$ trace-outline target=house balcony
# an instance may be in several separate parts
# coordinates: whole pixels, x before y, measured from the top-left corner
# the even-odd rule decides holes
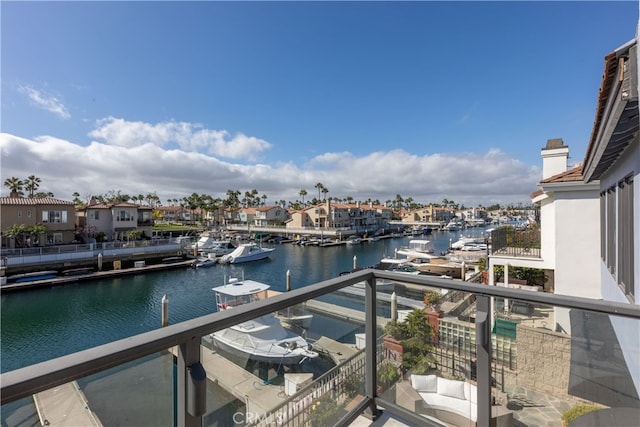
[[[342,426],[361,425],[362,416],[376,418],[383,414],[407,425],[445,426],[450,425],[560,425],[563,412],[579,404],[593,410],[574,421],[579,425],[623,425],[632,424],[640,415],[638,357],[639,306],[473,284],[452,280],[367,269],[257,301],[5,373],[0,376],[3,425],[23,425],[25,419],[45,425],[160,425]],[[247,353],[225,353],[212,337],[213,333],[262,316],[282,313],[295,306],[314,314],[310,328],[303,335],[320,355],[297,364],[255,362]],[[493,318],[492,299],[505,298],[532,306],[531,310],[500,322]],[[421,296],[428,290],[445,290],[452,296],[438,306],[424,308]],[[552,312],[562,310],[571,320],[571,333],[555,333]],[[396,297],[378,290],[377,282],[386,285],[395,282]],[[387,346],[384,338],[395,332],[400,346]],[[428,328],[418,321],[425,312]],[[395,327],[387,326],[393,317],[399,319]],[[340,328],[324,326],[332,321]],[[294,318],[280,317],[283,324]]]
[[[540,229],[528,229],[522,230],[512,227],[502,227],[492,231],[490,238],[490,255],[513,257],[532,258],[541,258],[541,236]]]

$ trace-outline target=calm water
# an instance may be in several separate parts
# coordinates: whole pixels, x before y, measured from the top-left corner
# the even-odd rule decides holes
[[[394,249],[408,244],[408,238],[392,238],[355,246],[319,247],[301,247],[291,244],[273,245],[276,249],[269,260],[237,265],[218,265],[208,269],[193,270],[188,268],[35,290],[1,295],[1,372],[8,371],[158,328],[161,323],[161,300],[164,294],[169,298],[169,319],[172,324],[212,313],[214,309],[212,287],[222,284],[225,276],[243,277],[268,283],[276,290],[285,291],[286,270],[291,272],[292,289],[336,277],[341,272],[351,270],[356,255],[359,268],[376,264],[382,257],[393,255]],[[447,250],[450,238],[454,241],[462,234],[478,235],[485,230],[476,228],[458,232],[435,232],[427,238],[433,240],[437,251]]]

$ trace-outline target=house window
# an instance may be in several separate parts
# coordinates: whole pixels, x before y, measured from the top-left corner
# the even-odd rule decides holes
[[[121,210],[116,213],[116,221],[132,221],[133,219],[131,212],[125,210]]]
[[[31,218],[31,212],[32,214],[31,210],[27,210],[26,213],[27,218]]]
[[[618,273],[617,280],[618,284],[627,296],[634,298],[634,246],[633,241],[634,229],[633,176],[629,175],[618,183],[618,213],[617,217],[618,223]]]
[[[93,220],[99,220],[99,211],[97,210],[90,210],[88,213],[88,219]]]
[[[635,299],[634,290],[634,246],[633,242],[634,228],[633,176],[629,175],[605,191],[601,193],[600,207],[601,221],[601,258],[625,295],[633,301]]]
[[[50,211],[42,211],[42,223],[67,223],[67,211],[52,210]]]
[[[616,187],[614,186],[606,190],[606,235],[607,233],[605,257],[607,267],[612,275],[616,275],[616,247],[615,243],[616,231],[616,217],[615,213],[616,207]]]
[[[17,213],[18,218],[22,217],[22,210],[18,210]]]

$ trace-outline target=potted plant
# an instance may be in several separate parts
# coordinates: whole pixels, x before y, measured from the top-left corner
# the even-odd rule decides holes
[[[423,303],[434,311],[438,311],[441,300],[442,299],[440,293],[433,291],[430,291],[426,292],[423,298]]]
[[[401,376],[399,366],[389,361],[384,361],[378,366],[377,373],[377,382],[379,394],[383,391],[389,388],[399,380]]]

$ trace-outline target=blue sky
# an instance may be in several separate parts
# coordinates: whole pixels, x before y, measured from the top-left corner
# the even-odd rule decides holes
[[[42,179],[41,190],[53,192],[57,198],[70,199],[75,190],[83,197],[118,190],[131,195],[156,191],[161,200],[183,197],[195,192],[224,197],[227,190],[256,190],[268,196],[267,203],[298,199],[301,188],[316,196],[315,183],[324,183],[330,197],[388,200],[398,194],[425,203],[449,199],[468,204],[525,203],[541,178],[540,150],[549,138],[562,137],[571,150],[571,163],[581,162],[589,140],[605,55],[634,37],[638,20],[638,2],[67,2],[1,2],[1,177],[37,175]]]

